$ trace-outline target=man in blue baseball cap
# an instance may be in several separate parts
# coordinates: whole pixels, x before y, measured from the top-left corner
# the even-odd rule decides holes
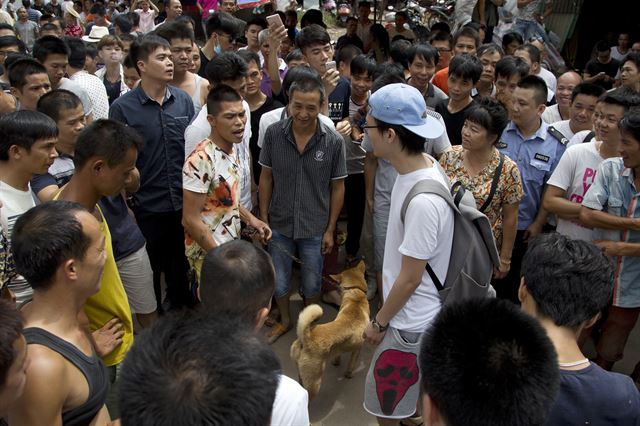
[[[437,139],[444,131],[442,124],[428,113],[423,96],[417,89],[405,84],[390,84],[376,91],[369,99],[370,110],[364,127],[376,155],[390,162],[399,174],[393,187],[383,262],[383,306],[365,330],[364,336],[367,341],[378,346],[372,360],[365,385],[364,409],[378,418],[379,424],[398,424],[399,420],[415,415],[420,386],[417,358],[419,351],[421,334],[433,320],[441,308],[441,302],[436,288],[425,269],[427,262],[440,280],[444,282],[449,263],[454,225],[454,215],[444,200],[435,194],[421,194],[413,198],[406,212],[404,223],[401,219],[401,209],[405,198],[416,182],[427,179],[439,182],[448,189],[450,184],[435,160],[424,153],[425,139]]]

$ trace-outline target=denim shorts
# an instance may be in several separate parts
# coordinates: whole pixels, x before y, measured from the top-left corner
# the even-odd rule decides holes
[[[294,239],[287,237],[275,230],[272,230],[272,237],[268,247],[269,254],[271,255],[275,270],[276,278],[275,298],[281,298],[289,294],[291,287],[291,277],[293,260],[290,255],[295,256],[301,260],[300,271],[301,280],[300,283],[300,289],[303,295],[307,298],[313,297],[319,295],[321,291],[321,278],[324,257],[321,252],[322,236],[299,239]]]

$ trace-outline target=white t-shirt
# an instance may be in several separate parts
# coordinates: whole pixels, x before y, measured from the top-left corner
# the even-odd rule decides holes
[[[570,124],[570,120],[561,120],[563,121],[558,121],[551,124],[554,128],[564,135],[567,140],[571,140],[573,138],[574,134],[574,133],[571,129]]]
[[[415,183],[421,180],[430,179],[440,182],[448,189],[448,183],[438,168],[439,164],[435,161],[432,167],[417,170],[397,177],[391,195],[391,205],[387,230],[383,266],[383,292],[385,301],[400,273],[403,255],[418,259],[427,260],[441,282],[445,280],[451,253],[454,224],[453,212],[444,199],[434,194],[420,194],[413,199],[407,209],[404,226],[401,220],[401,209],[405,198]],[[441,301],[436,288],[425,269],[420,284],[399,312],[391,319],[390,324],[394,328],[411,332],[423,332],[441,309]]]
[[[623,54],[619,51],[618,46],[615,46],[611,47],[611,54],[610,54],[612,58],[618,60],[618,61],[622,61],[627,55],[630,51],[629,49],[627,52],[628,53]]]
[[[101,79],[96,76],[85,71],[82,70],[77,72],[70,77],[71,81],[75,82],[85,89],[92,102],[93,109],[92,110],[94,120],[109,118],[109,100],[105,85]]]
[[[547,85],[548,89],[555,93],[557,89],[557,80],[554,74],[549,71],[543,67],[541,65],[539,73],[538,72],[537,76],[543,79]]]
[[[297,382],[285,375],[281,375],[272,409],[271,424],[275,426],[307,426],[310,424],[308,410],[308,392]]]
[[[35,207],[35,200],[29,184],[28,191],[19,190],[0,180],[0,200],[2,204],[0,211],[1,218],[0,223],[7,227],[5,234],[9,240],[12,234],[15,223],[21,215],[33,207]],[[27,301],[32,297],[33,291],[31,287],[21,275],[17,275],[9,282],[8,286],[15,294],[19,305]]]
[[[259,130],[258,139],[257,143],[258,147],[262,148],[263,143],[267,128],[271,125],[279,121],[283,118],[287,118],[286,112],[283,116],[283,111],[285,107],[281,107],[268,112],[263,114],[260,119],[259,126]],[[331,119],[325,115],[319,113],[318,117],[321,122],[330,128],[335,129],[335,125]]]
[[[562,120],[558,107],[558,104],[554,104],[554,105],[546,107],[541,117],[543,121],[544,121],[548,124],[551,124]]]
[[[246,123],[242,142],[234,146],[237,156],[238,163],[240,167],[241,193],[240,204],[249,210],[253,208],[251,197],[251,166],[249,146],[249,142],[251,137],[250,110],[248,103],[243,100],[243,106],[246,117]],[[208,113],[206,103],[185,131],[185,161],[199,143],[210,136],[211,132],[211,126],[207,119]]]
[[[593,183],[600,163],[604,160],[600,155],[597,149],[600,143],[590,142],[569,147],[562,156],[555,170],[546,184],[566,190],[565,198],[574,203],[581,204],[587,191]],[[589,241],[593,240],[593,230],[585,227],[577,223],[557,217],[557,232],[572,238]]]
[[[574,136],[569,140],[571,141],[567,144],[567,148],[577,144],[582,144],[591,131],[592,130],[585,130],[575,133]],[[586,142],[589,142],[595,140],[595,135],[591,138],[592,139]]]

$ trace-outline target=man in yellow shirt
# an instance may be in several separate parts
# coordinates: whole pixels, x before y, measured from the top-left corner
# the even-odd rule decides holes
[[[113,326],[105,331],[104,339],[96,339],[96,349],[108,368],[112,385],[107,404],[112,418],[118,417],[117,396],[119,367],[133,341],[133,324],[128,300],[119,275],[113,254],[110,230],[97,204],[101,197],[118,195],[133,176],[138,152],[143,143],[136,131],[118,122],[110,120],[97,120],[84,129],[78,138],[74,154],[75,173],[69,182],[60,191],[56,198],[63,200],[77,202],[86,208],[99,221],[101,231],[105,237],[106,260],[101,284],[100,291],[88,299],[84,310],[87,316],[91,331],[96,330],[111,322]]]

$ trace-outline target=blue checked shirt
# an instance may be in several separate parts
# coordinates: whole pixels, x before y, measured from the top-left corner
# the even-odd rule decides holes
[[[635,187],[633,170],[624,167],[622,158],[610,158],[602,162],[596,174],[594,182],[584,197],[582,205],[593,210],[599,210],[619,217],[640,218],[640,195]],[[640,307],[640,257],[619,256],[613,258],[615,272],[614,283],[613,306],[628,308]],[[640,244],[640,231],[624,230],[606,230],[595,228],[594,233],[594,239],[626,242]]]
[[[541,206],[541,197],[544,186],[553,172],[566,148],[566,146],[562,144],[547,131],[548,125],[542,120],[541,125],[534,135],[526,140],[514,123],[510,122],[504,131],[497,146],[500,152],[506,155],[516,163],[521,173],[525,197],[520,201],[518,217],[518,230],[526,230],[534,221]]]

